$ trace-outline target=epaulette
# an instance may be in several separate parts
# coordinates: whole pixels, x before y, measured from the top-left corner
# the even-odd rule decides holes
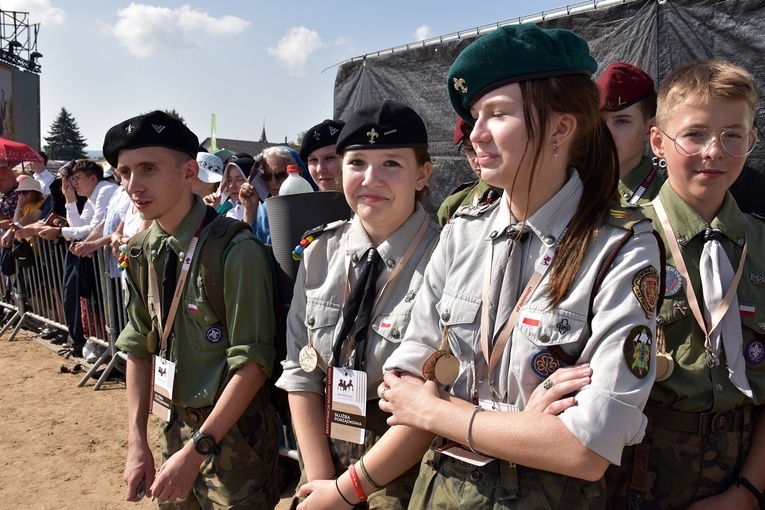
[[[454,194],[464,190],[472,186],[476,185],[477,181],[469,181],[461,184],[454,188],[449,195],[453,195]]]
[[[627,206],[616,203],[612,203],[605,217],[604,223],[614,226],[620,227],[627,230],[633,230],[635,225],[642,221],[648,221],[648,219],[641,211],[639,206],[627,205]]]
[[[308,230],[303,235],[299,243],[292,252],[292,258],[297,261],[301,260],[303,251],[318,237],[325,232],[336,229],[350,221],[348,220],[339,220],[332,222],[323,224]]]
[[[750,213],[750,215],[760,220],[765,221],[765,216],[761,215],[757,213]]]
[[[482,205],[466,205],[459,208],[454,213],[453,217],[479,217],[490,211],[499,205],[500,201],[499,200],[490,204]]]

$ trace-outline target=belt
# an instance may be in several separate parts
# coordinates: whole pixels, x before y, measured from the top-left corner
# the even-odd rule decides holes
[[[213,408],[212,406],[200,408],[196,408],[179,406],[173,406],[177,419],[184,423],[194,428],[198,428],[202,425],[212,412]]]
[[[713,434],[718,435],[739,430],[752,419],[754,409],[753,405],[742,406],[731,410],[718,412],[693,413],[679,412],[661,408],[649,403],[646,407],[646,414],[649,414],[649,406],[652,407],[653,417],[652,426],[670,430],[685,432],[700,435]]]

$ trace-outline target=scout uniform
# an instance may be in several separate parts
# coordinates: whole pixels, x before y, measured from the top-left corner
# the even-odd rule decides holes
[[[653,79],[639,67],[625,62],[618,62],[608,65],[598,80],[598,86],[601,92],[601,98],[599,107],[601,111],[615,112],[623,110],[642,101],[651,100],[655,103],[656,94]],[[666,178],[663,168],[663,161],[649,156],[644,156],[639,164],[620,180],[618,186],[622,203],[628,205],[645,204],[654,199]],[[655,105],[649,116],[655,116]]]
[[[488,205],[494,202],[501,197],[502,191],[495,188],[480,180],[463,184],[457,187],[442,203],[437,212],[437,218],[439,225],[444,226],[455,213],[459,209],[464,206],[479,206]]]
[[[645,411],[651,419],[645,442],[649,447],[645,499],[640,508],[686,508],[692,501],[721,493],[736,476],[749,447],[754,421],[754,405],[762,405],[765,395],[765,310],[762,297],[765,286],[765,262],[761,256],[765,240],[765,223],[759,218],[742,213],[728,191],[719,214],[709,225],[668,185],[664,185],[659,194],[689,272],[690,282],[682,277],[668,248],[667,253],[666,291],[658,320],[659,347],[671,356],[673,369],[669,374],[658,374]],[[748,397],[738,389],[729,376],[725,350],[721,348],[719,365],[708,367],[705,357],[705,338],[690,309],[686,290],[691,286],[701,301],[702,289],[699,265],[704,242],[704,231],[708,226],[722,231],[721,244],[734,269],[739,268],[744,242],[749,246],[740,281],[736,290],[739,310],[729,309],[728,314],[740,314],[746,377],[753,396]],[[614,508],[626,508],[626,497],[633,479],[636,454],[633,447],[624,450],[621,468],[611,467],[606,475]],[[645,207],[645,214],[652,218],[658,230],[663,230],[654,207]]]
[[[249,363],[257,363],[265,374],[270,375],[274,363],[273,271],[268,253],[249,233],[236,232],[221,258],[226,316],[220,317],[213,311],[221,306],[210,302],[202,274],[205,250],[221,218],[194,195],[194,205],[171,236],[155,221],[147,233],[132,238],[127,251],[127,281],[130,292],[127,307],[129,321],[115,344],[121,351],[140,358],[148,358],[156,354],[176,364],[170,420],[160,424],[160,445],[163,462],[182,449],[209,416],[217,399],[236,370]],[[174,503],[160,503],[160,508],[188,509],[211,506],[233,508],[273,508],[278,501],[274,471],[278,454],[276,419],[265,386],[255,396],[239,420],[218,443],[219,449],[203,461],[189,496]],[[159,146],[195,154],[198,143],[171,139],[187,133],[196,139],[190,131],[159,111],[126,121],[107,132],[104,152],[111,165],[117,167],[116,154],[123,148]],[[198,239],[178,304],[165,353],[158,347],[159,315],[169,303],[163,303],[165,267],[176,268],[169,282],[177,281],[194,236]],[[157,285],[150,284],[150,260],[155,272]],[[161,133],[170,141],[156,141]]]
[[[655,316],[643,306],[641,271],[655,269],[659,259],[657,244],[647,219],[631,224],[612,216],[588,250],[574,287],[556,309],[548,309],[549,274],[545,277],[522,311],[497,370],[503,410],[522,411],[533,390],[559,367],[587,361],[593,368],[593,382],[577,394],[577,405],[560,414],[564,424],[589,448],[613,462],[619,462],[624,445],[641,441],[646,420],[641,411],[653,381],[653,363],[639,368],[632,356],[636,342],[653,339]],[[399,349],[387,361],[384,368],[421,373],[424,362],[438,347],[444,329],[448,329],[449,349],[459,360],[459,374],[449,392],[464,400],[493,401],[487,381],[487,367],[480,344],[482,277],[476,277],[476,268],[483,268],[492,250],[496,259],[507,246],[507,232],[514,222],[504,199],[495,205],[463,211],[446,226],[426,272],[426,279],[411,318],[418,327],[411,330]],[[553,508],[589,508],[605,501],[605,488],[602,481],[592,483],[496,461],[484,468],[468,469],[431,449],[425,456],[411,508],[430,508],[438,502],[455,498],[454,508],[517,508],[505,505],[512,499],[519,508],[535,508],[534,503],[549,500]],[[523,243],[522,290],[539,260],[558,239],[578,206],[582,183],[573,169],[567,184],[526,222],[530,238]],[[622,249],[591,305],[590,297],[601,266],[629,227],[635,233]],[[448,477],[458,477],[461,494],[454,493]],[[540,478],[548,493],[541,496],[532,479]]]
[[[276,386],[289,392],[311,392],[325,396],[326,366],[346,366],[346,356],[335,359],[336,344],[344,326],[343,311],[349,291],[360,279],[367,254],[374,247],[359,217],[350,220],[332,223],[311,242],[302,254],[293,297],[287,321],[287,359],[282,363],[284,371]],[[367,375],[366,411],[367,423],[363,444],[335,439],[329,441],[338,476],[371,448],[389,428],[385,421],[389,415],[379,410],[376,389],[382,381],[382,364],[399,345],[410,325],[411,311],[422,281],[424,271],[439,234],[439,227],[430,220],[420,204],[416,202],[413,214],[387,239],[376,247],[381,260],[374,290],[379,299],[372,310],[367,337],[364,343],[365,359],[363,370]],[[366,110],[360,110],[348,120],[337,143],[338,152],[359,147],[360,138],[367,143],[360,146],[368,150],[368,132],[380,133],[373,148],[398,147],[416,147],[419,138],[427,146],[427,135],[421,119],[417,131],[412,134],[411,108],[384,101],[378,120],[370,121],[367,114],[379,105],[372,105]],[[366,504],[359,504],[355,508],[392,509],[406,509],[419,468],[415,466],[381,489],[369,496]],[[309,345],[318,355],[318,366],[312,370],[301,369],[300,354]],[[386,113],[387,104],[395,105]],[[301,484],[307,481],[304,473]]]

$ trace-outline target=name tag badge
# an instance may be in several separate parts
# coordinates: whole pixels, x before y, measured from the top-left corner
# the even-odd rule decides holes
[[[152,369],[153,375],[151,393],[150,409],[151,413],[166,421],[170,421],[172,410],[172,399],[175,371],[175,364],[167,359],[154,355],[152,359]]]
[[[367,376],[365,372],[331,366],[327,368],[325,398],[325,436],[358,444],[364,444],[366,423],[367,385]]]
[[[484,466],[495,460],[494,458],[478,453],[472,451],[467,447],[455,442],[449,442],[439,447],[435,448],[435,451],[459,460],[479,467]]]

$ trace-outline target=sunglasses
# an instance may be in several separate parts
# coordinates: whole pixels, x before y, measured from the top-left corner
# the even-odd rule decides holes
[[[279,181],[284,181],[287,177],[287,172],[283,171],[282,172],[270,173],[264,173],[260,176],[264,182],[271,182],[274,177]]]

